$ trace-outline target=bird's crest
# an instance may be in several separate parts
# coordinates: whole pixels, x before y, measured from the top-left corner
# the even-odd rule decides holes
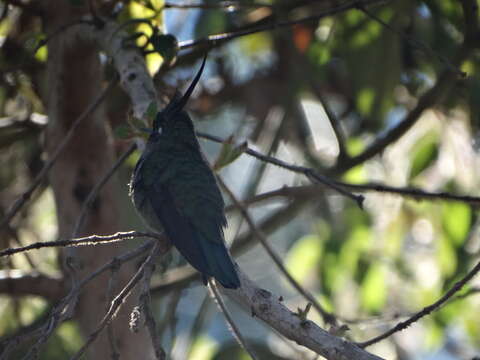
[[[183,110],[184,107],[188,101],[198,82],[203,72],[207,58],[207,54],[205,54],[200,68],[192,82],[183,96],[181,96],[179,92],[177,92],[166,107],[156,115],[153,126],[155,130],[157,128],[161,125],[161,123],[169,119],[170,116],[179,112]]]

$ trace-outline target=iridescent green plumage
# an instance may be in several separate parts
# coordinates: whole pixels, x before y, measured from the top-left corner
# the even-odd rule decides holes
[[[204,278],[214,277],[226,288],[238,288],[240,284],[235,268],[224,243],[223,229],[226,225],[224,210],[224,203],[213,173],[202,155],[198,141],[195,135],[193,124],[189,116],[183,109],[200,76],[205,64],[204,58],[201,69],[183,97],[176,96],[156,118],[146,148],[136,166],[130,186],[131,197],[138,211],[150,227],[157,231],[164,230],[174,245],[190,264],[203,274]]]

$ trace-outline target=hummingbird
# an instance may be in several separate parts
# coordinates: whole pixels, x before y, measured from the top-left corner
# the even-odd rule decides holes
[[[177,92],[165,108],[156,115],[151,129],[147,129],[149,137],[144,150],[135,167],[130,184],[130,195],[137,211],[149,227],[158,232],[163,230],[172,243],[189,263],[202,274],[204,284],[207,284],[209,278],[213,277],[225,288],[238,288],[240,283],[237,272],[225,244],[223,230],[227,223],[224,208],[224,201],[213,173],[201,151],[192,120],[184,108],[202,74],[206,60],[206,55],[198,72],[183,97]]]

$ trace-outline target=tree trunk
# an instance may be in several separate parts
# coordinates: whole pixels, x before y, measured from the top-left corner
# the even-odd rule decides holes
[[[47,152],[51,155],[74,121],[100,94],[104,85],[103,71],[98,52],[94,44],[87,43],[64,33],[55,35],[48,43],[48,107]],[[54,194],[57,213],[60,238],[70,238],[85,198],[102,175],[111,167],[114,160],[113,142],[106,119],[104,106],[100,106],[84,120],[52,169],[50,175],[50,181]],[[119,188],[115,181],[110,181],[99,195],[79,235],[113,233],[120,230],[121,208],[116,195]],[[75,315],[83,334],[86,338],[97,326],[108,308],[107,291],[110,274],[108,273],[91,282],[83,291],[76,309]],[[134,334],[128,329],[129,315],[138,297],[133,293],[124,305],[114,320],[113,324],[119,352],[122,359],[141,359],[153,358],[152,352],[145,354],[146,349],[152,349],[150,341],[144,329]],[[121,251],[121,245],[70,248],[63,251],[62,258],[71,257],[76,268],[76,276],[81,279],[103,264],[109,261]],[[63,25],[78,19],[88,9],[76,6],[70,6],[72,2],[53,0],[44,5],[47,12],[45,23],[47,34],[51,34]],[[112,354],[105,330],[90,348],[89,359],[109,359]],[[124,265],[119,273],[115,295],[133,274],[133,267]]]

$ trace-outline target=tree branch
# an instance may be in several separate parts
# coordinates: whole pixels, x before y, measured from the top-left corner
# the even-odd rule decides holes
[[[0,252],[0,257],[10,256],[17,253],[48,247],[61,247],[84,246],[104,244],[140,237],[149,237],[161,240],[164,240],[163,236],[158,234],[133,231],[128,232],[120,232],[110,235],[103,236],[95,235],[74,239],[43,242],[37,242],[23,247],[6,249]]]
[[[361,195],[356,195],[344,189],[336,184],[336,182],[318,173],[312,168],[290,164],[277,158],[263,154],[254,150],[246,146],[245,153],[260,160],[280,167],[291,171],[305,175],[310,181],[324,184],[324,185],[333,189],[337,192],[355,201],[360,208],[362,209],[364,197]],[[201,132],[197,132],[197,136],[219,143],[224,143],[225,141],[219,137]]]
[[[235,323],[228,310],[219,292],[216,284],[211,280],[209,280],[208,285],[212,296],[215,300],[222,313],[223,314],[227,324],[230,328],[233,335],[236,340],[241,348],[247,353],[248,353],[252,360],[258,360],[258,358],[251,347],[247,345],[247,343],[243,336],[238,327]]]
[[[363,351],[352,343],[338,337],[332,335],[319,327],[312,321],[302,319],[296,314],[292,312],[279,301],[278,297],[266,290],[259,288],[238,268],[237,269],[242,285],[238,290],[230,290],[221,288],[221,291],[234,300],[255,316],[259,318],[287,338],[294,341],[299,344],[308,348],[330,360],[380,360],[381,358]]]
[[[130,294],[133,289],[142,278],[146,267],[153,261],[157,255],[160,248],[159,242],[155,242],[154,246],[146,260],[142,264],[136,273],[119,293],[112,301],[109,309],[95,330],[89,336],[86,342],[80,349],[70,360],[79,360],[91,344],[96,340],[98,336],[111,321],[123,303]]]
[[[88,107],[72,124],[66,135],[57,147],[50,158],[45,164],[41,171],[37,175],[29,187],[12,205],[0,223],[0,229],[7,225],[31,197],[33,193],[36,189],[44,180],[49,171],[53,166],[62,153],[66,146],[73,137],[78,126],[95,111],[95,110],[103,101],[108,93],[113,87],[116,81],[112,81],[107,88],[105,88],[95,101],[92,102]]]
[[[452,88],[458,78],[458,71],[452,71],[449,65],[440,75],[434,86],[431,88],[420,97],[416,106],[408,113],[406,117],[390,130],[383,136],[379,137],[360,154],[351,158],[347,158],[330,170],[330,173],[335,174],[341,173],[353,167],[362,163],[380,153],[388,146],[397,140],[407,132],[418,120],[425,110],[434,106],[441,101],[442,97],[447,90]],[[450,63],[452,67],[457,68],[466,60],[477,46],[476,39],[478,36],[478,5],[472,0],[463,0],[462,3],[466,27],[466,32],[464,41],[454,59]]]
[[[55,301],[62,297],[65,293],[64,280],[60,277],[55,277],[37,272],[25,272],[21,270],[0,270],[0,293],[11,296],[17,296],[32,295],[39,296],[50,301]]]
[[[417,321],[423,317],[438,309],[443,305],[455,294],[480,271],[480,262],[478,262],[473,269],[468,272],[467,275],[453,285],[442,297],[432,304],[424,308],[420,311],[404,321],[400,322],[392,328],[384,333],[370,340],[363,342],[357,344],[363,348],[367,347],[383,340],[389,337],[395,333],[403,330]]]
[[[352,0],[333,8],[324,11],[318,14],[294,20],[275,22],[263,25],[248,27],[230,32],[212,35],[206,37],[201,39],[194,40],[190,40],[179,42],[179,49],[187,49],[197,47],[202,47],[211,48],[219,45],[236,38],[249,35],[260,32],[278,29],[280,28],[291,27],[295,25],[317,21],[325,17],[330,16],[356,8],[360,5],[365,6],[369,6],[377,4],[381,4],[390,1],[388,0]]]
[[[266,236],[259,230],[250,216],[246,208],[243,206],[230,189],[223,181],[221,177],[217,177],[222,188],[226,192],[233,202],[240,210],[244,218],[248,224],[254,236],[257,238],[277,267],[291,285],[308,301],[312,304],[322,317],[325,322],[334,325],[336,324],[336,320],[334,316],[326,311],[318,302],[311,293],[302,287],[292,276],[284,266],[280,257],[272,248],[268,242]]]

